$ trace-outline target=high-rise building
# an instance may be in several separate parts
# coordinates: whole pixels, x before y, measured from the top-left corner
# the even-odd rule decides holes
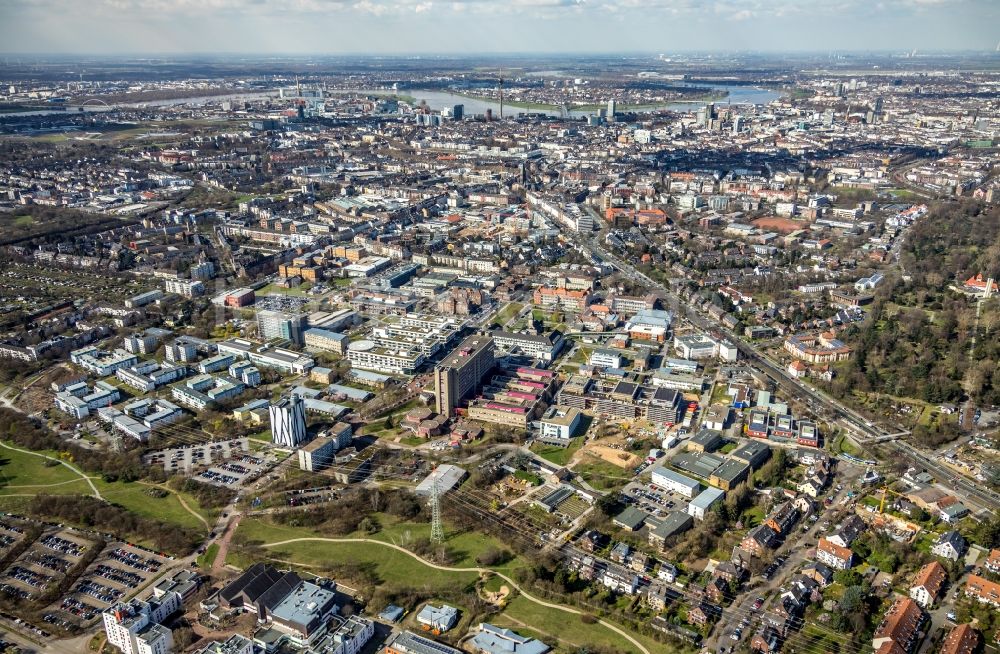
[[[301,310],[301,302],[294,298],[283,297],[279,298],[269,297],[263,297],[257,303],[257,312],[258,332],[261,339],[266,341],[274,339],[286,340],[297,345],[302,345],[307,322],[307,314]]]
[[[292,448],[297,447],[307,441],[305,406],[302,399],[298,395],[280,400],[277,404],[269,405],[269,414],[271,426],[273,443],[280,446]]]
[[[612,119],[616,114],[616,101],[613,99],[609,99],[607,103],[607,116]]]
[[[464,104],[456,104],[452,109],[452,116],[454,120],[462,120],[464,117]]]
[[[477,334],[467,338],[434,369],[435,382],[436,409],[438,413],[446,417],[452,417],[456,406],[464,399],[473,393],[483,378],[495,365],[494,352],[495,347],[492,337],[484,334]]]

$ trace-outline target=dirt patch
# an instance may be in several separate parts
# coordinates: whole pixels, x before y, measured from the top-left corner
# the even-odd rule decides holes
[[[755,227],[762,229],[780,232],[785,234],[808,227],[809,223],[781,217],[774,216],[772,217],[764,217],[756,219],[751,222]]]
[[[636,455],[625,451],[602,445],[588,444],[583,451],[585,452],[624,469],[633,469],[641,463],[641,459]]]
[[[510,594],[510,590],[508,586],[504,585],[496,592],[485,591],[484,595],[485,599],[489,602],[500,607],[502,605]]]

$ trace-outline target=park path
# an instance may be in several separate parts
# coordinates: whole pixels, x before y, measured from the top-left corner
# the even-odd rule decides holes
[[[182,495],[174,490],[163,484],[158,484],[146,482],[138,482],[147,486],[160,489],[166,491],[177,498],[181,506],[189,513],[203,524],[207,530],[211,531],[212,525],[199,513],[190,506]]]
[[[478,567],[454,567],[441,565],[427,560],[401,546],[373,539],[363,538],[301,537],[263,544],[263,547],[270,548],[300,542],[360,543],[375,544],[394,549],[415,559],[430,568],[448,572],[474,572],[480,574],[488,573],[495,574],[508,583],[526,599],[541,606],[558,610],[577,615],[584,614],[580,610],[560,604],[545,601],[526,592],[509,576],[491,569]],[[629,634],[614,624],[598,618],[598,623],[629,641],[643,654],[652,654],[646,647]]]
[[[67,468],[85,480],[92,490],[94,497],[103,500],[101,493],[93,483],[89,477],[76,467],[63,460],[36,452],[10,446],[0,441],[0,446],[5,449],[35,456],[59,463]]]

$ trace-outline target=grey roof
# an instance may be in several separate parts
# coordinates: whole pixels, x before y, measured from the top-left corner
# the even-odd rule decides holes
[[[725,496],[725,492],[719,488],[709,487],[700,493],[690,502],[690,506],[694,506],[705,510],[709,509],[714,503]]]
[[[693,523],[693,519],[688,513],[677,511],[673,511],[668,513],[667,517],[654,529],[652,533],[659,538],[666,538],[682,532],[689,528]]]
[[[482,622],[479,632],[472,639],[473,643],[477,649],[488,654],[545,654],[550,648],[544,643],[535,639],[521,636],[513,631]]]
[[[621,525],[630,530],[634,531],[640,528],[648,517],[647,513],[635,507],[630,506],[614,517],[614,522]]]

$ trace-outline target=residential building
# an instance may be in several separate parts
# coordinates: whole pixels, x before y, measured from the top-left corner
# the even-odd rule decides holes
[[[198,297],[204,294],[205,290],[203,282],[199,280],[177,279],[165,279],[165,292],[172,293],[188,298]]]
[[[989,604],[996,607],[1000,607],[1000,583],[994,582],[979,575],[971,574],[967,580],[965,590],[966,595],[982,603]]]
[[[128,602],[120,602],[111,606],[102,612],[102,619],[109,643],[118,648],[124,654],[169,654],[173,647],[172,632],[161,624],[171,615],[181,608],[181,594],[174,592],[164,594],[159,598],[150,598],[145,601],[134,599]]]
[[[937,556],[951,560],[956,561],[965,553],[966,547],[966,542],[963,536],[957,530],[951,530],[940,535],[937,540],[931,548],[931,553]]]
[[[840,546],[828,539],[824,538],[820,538],[817,545],[816,556],[817,560],[835,570],[847,570],[852,566],[853,560],[853,552],[846,547]]]
[[[961,624],[953,628],[943,640],[939,654],[973,654],[979,646],[981,640],[978,632],[969,624]]]
[[[895,599],[873,635],[872,646],[876,651],[888,643],[898,646],[902,651],[907,652],[911,651],[926,617],[921,608],[909,596]]]
[[[943,566],[936,560],[922,567],[918,572],[909,591],[909,596],[923,608],[929,609],[937,599],[947,578],[947,573]]]

